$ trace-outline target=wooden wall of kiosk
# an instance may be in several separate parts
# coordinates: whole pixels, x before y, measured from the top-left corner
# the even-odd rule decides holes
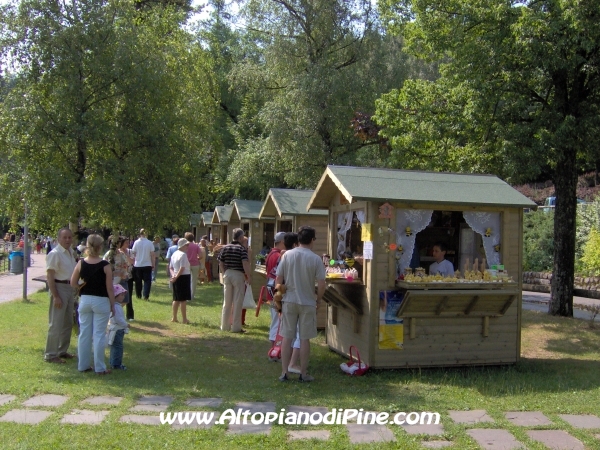
[[[509,273],[517,283],[518,296],[503,316],[489,318],[488,337],[482,336],[482,317],[430,317],[416,319],[416,335],[412,340],[406,318],[404,325],[404,350],[379,350],[379,291],[394,289],[395,263],[393,252],[387,253],[382,246],[384,239],[378,237],[377,230],[379,226],[395,228],[395,213],[392,219],[378,219],[381,203],[361,201],[342,205],[339,195],[335,195],[329,210],[329,254],[333,254],[331,242],[336,242],[336,213],[365,208],[367,223],[373,224],[373,237],[374,241],[373,260],[364,262],[363,278],[364,286],[357,289],[353,286],[338,284],[333,285],[337,292],[350,297],[361,306],[363,314],[357,317],[349,309],[327,305],[326,343],[334,351],[347,357],[351,344],[359,349],[362,359],[374,368],[416,368],[421,367],[513,364],[520,360],[521,338],[522,274],[522,236],[523,208],[502,208],[486,207],[485,211],[501,212],[501,223],[502,237],[501,260]],[[389,202],[396,208],[413,209],[433,209],[429,204],[406,204]],[[435,206],[435,210],[454,211],[470,211],[478,209],[471,206],[442,206]]]
[[[274,219],[270,218],[271,219],[242,219],[238,227],[243,228],[245,224],[248,227],[247,234],[250,240],[249,254],[251,267],[253,274],[252,290],[255,301],[258,301],[261,289],[265,284],[265,279],[254,272],[256,261],[256,255],[259,254],[263,247],[263,238],[265,231],[265,226],[274,223]]]

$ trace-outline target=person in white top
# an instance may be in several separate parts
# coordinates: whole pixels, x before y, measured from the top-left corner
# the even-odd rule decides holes
[[[143,298],[148,301],[152,282],[152,274],[155,264],[154,244],[147,239],[145,229],[140,229],[139,238],[135,241],[131,251],[134,258],[133,276],[135,283],[136,296],[138,299],[142,297],[142,281],[143,283]]]
[[[283,338],[282,349],[282,373],[278,380],[287,381],[292,352],[292,341],[296,338],[297,328],[300,339],[300,373],[299,381],[309,382],[315,379],[307,373],[310,351],[310,339],[317,336],[316,321],[316,311],[320,303],[325,290],[325,270],[322,259],[315,254],[312,250],[316,237],[314,227],[304,226],[299,229],[298,236],[299,247],[286,251],[281,258],[276,270],[276,284],[285,284],[286,289],[283,295],[283,303],[280,334]],[[315,299],[315,281],[317,285],[317,295]]]
[[[186,302],[191,300],[191,277],[190,264],[187,253],[190,244],[187,239],[183,238],[178,240],[178,250],[172,256],[169,264],[170,266],[171,276],[170,280],[173,286],[172,318],[172,322],[178,322],[177,317],[177,311],[181,305],[182,323],[186,324],[189,323],[186,314]]]
[[[433,247],[433,257],[435,258],[435,262],[430,265],[429,270],[430,275],[434,275],[439,274],[444,277],[448,276],[452,276],[454,273],[454,268],[453,264],[449,261],[445,259],[447,248],[445,244],[441,242],[436,242]]]
[[[65,363],[63,358],[71,359],[75,356],[67,352],[70,344],[73,322],[74,300],[75,292],[69,283],[76,264],[75,257],[71,249],[73,233],[67,228],[62,228],[58,234],[58,245],[46,256],[47,282],[50,296],[49,323],[45,355],[45,361],[53,363]]]

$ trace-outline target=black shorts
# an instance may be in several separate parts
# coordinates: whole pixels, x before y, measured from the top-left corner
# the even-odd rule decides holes
[[[185,275],[180,275],[177,279],[173,284],[173,301],[191,301],[191,274]]]

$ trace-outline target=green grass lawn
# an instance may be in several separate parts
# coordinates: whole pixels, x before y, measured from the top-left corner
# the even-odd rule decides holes
[[[48,295],[44,292],[33,295],[29,303],[13,302],[0,305],[0,393],[17,395],[19,401],[0,406],[0,417],[33,395],[47,393],[69,395],[69,402],[53,410],[57,412],[39,425],[21,425],[0,422],[0,447],[5,448],[291,448],[306,448],[309,444],[303,441],[288,442],[286,432],[297,427],[275,425],[270,435],[227,436],[222,425],[206,430],[172,430],[166,426],[149,426],[118,423],[140,395],[171,395],[176,398],[168,411],[186,411],[185,400],[191,397],[221,397],[225,403],[217,411],[222,411],[241,401],[274,401],[279,409],[292,405],[310,405],[331,408],[362,408],[373,411],[435,411],[440,413],[446,431],[443,438],[455,442],[454,448],[478,448],[465,432],[474,426],[455,425],[448,417],[447,410],[485,409],[497,422],[478,426],[507,429],[531,449],[543,449],[542,445],[529,439],[522,428],[514,426],[505,420],[504,411],[543,411],[555,424],[544,429],[561,428],[583,441],[588,448],[600,448],[600,443],[589,430],[574,429],[560,419],[557,414],[594,414],[600,417],[600,348],[599,331],[588,327],[587,322],[553,317],[533,312],[524,312],[522,361],[516,366],[500,367],[371,371],[367,376],[355,378],[343,374],[338,367],[344,358],[328,350],[322,334],[312,342],[310,371],[318,381],[309,384],[277,382],[280,366],[267,360],[269,314],[265,308],[257,320],[252,310],[248,312],[248,333],[244,335],[223,333],[219,330],[222,290],[218,284],[198,287],[197,300],[187,305],[191,325],[170,323],[170,294],[162,268],[157,283],[153,284],[150,302],[134,300],[136,319],[125,339],[124,363],[129,370],[102,377],[78,372],[74,360],[62,365],[44,363],[43,356],[47,326]],[[94,426],[59,424],[63,415],[75,409],[83,409],[82,400],[94,395],[114,395],[126,398],[116,407],[84,407],[112,411],[102,424]],[[393,444],[361,445],[366,448],[420,448],[420,441],[434,438],[410,435],[391,426],[398,440]],[[349,448],[347,433],[344,426],[319,426],[331,430],[330,441],[313,443],[321,448]],[[77,339],[73,336],[72,351],[76,350]]]

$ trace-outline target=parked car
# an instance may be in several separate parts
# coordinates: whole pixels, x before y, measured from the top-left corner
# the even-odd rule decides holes
[[[550,211],[554,209],[556,205],[556,196],[546,197],[542,211],[546,212]],[[577,198],[577,205],[586,205],[587,203],[585,200]]]

